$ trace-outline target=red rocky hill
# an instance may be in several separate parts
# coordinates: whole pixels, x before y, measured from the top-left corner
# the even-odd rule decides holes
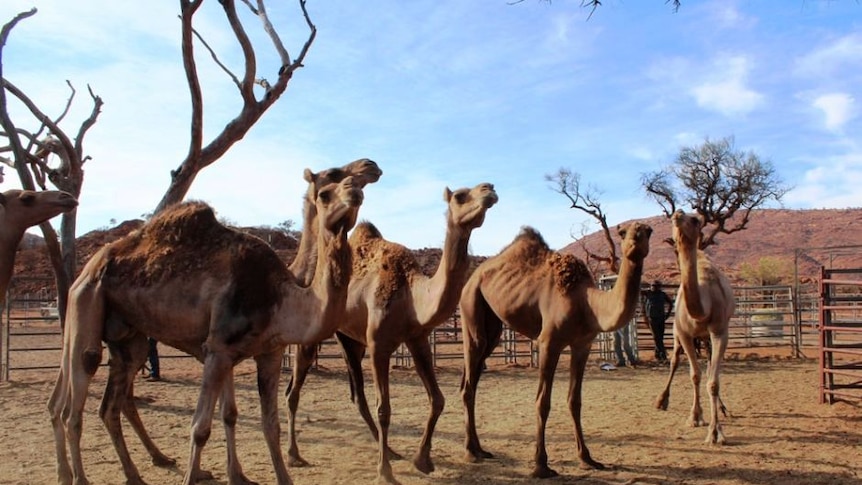
[[[772,256],[787,260],[792,275],[794,261],[798,260],[798,274],[803,281],[816,279],[821,265],[850,268],[862,268],[862,245],[862,226],[862,209],[786,210],[780,208],[754,211],[747,229],[730,235],[718,235],[718,244],[706,250],[714,262],[739,283],[739,267],[745,262],[755,265],[761,257]],[[650,253],[646,261],[644,280],[659,278],[668,283],[675,283],[679,280],[673,249],[663,240],[671,236],[670,222],[663,215],[640,220],[654,227]],[[39,237],[28,237],[19,249],[15,266],[15,276],[32,276],[49,279],[53,276]],[[144,221],[131,219],[111,229],[93,231],[78,238],[77,247],[79,268],[103,245],[118,238],[139,227]],[[296,239],[282,231],[270,228],[240,228],[267,241],[287,264],[294,259],[298,244]],[[604,241],[598,231],[561,249],[583,257],[582,244],[594,252],[602,251]],[[436,268],[442,251],[438,248],[423,248],[414,251],[425,273],[430,275]],[[16,285],[15,291],[34,292],[46,284],[42,282]],[[484,256],[475,256],[474,266],[483,260]]]

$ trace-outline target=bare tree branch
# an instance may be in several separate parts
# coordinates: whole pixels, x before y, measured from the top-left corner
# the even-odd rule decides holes
[[[566,168],[560,168],[556,174],[544,176],[546,180],[555,184],[551,189],[567,198],[571,203],[570,207],[585,213],[596,220],[601,226],[607,249],[607,256],[600,256],[586,251],[589,257],[607,263],[610,271],[616,274],[619,270],[619,258],[616,251],[616,246],[607,223],[607,217],[603,212],[599,199],[600,195],[594,187],[589,187],[585,190],[580,187],[580,175]]]
[[[231,79],[237,87],[241,90],[241,84],[238,78],[234,75],[230,69],[221,62],[217,55],[210,46],[198,32],[194,29],[191,30],[195,36],[208,51],[214,61]]]
[[[256,77],[257,66],[254,50],[236,13],[235,0],[220,0],[227,18],[244,55],[245,71],[239,86],[243,103],[239,113],[205,147],[203,140],[203,97],[197,72],[193,44],[193,18],[202,1],[181,0],[182,40],[182,55],[192,102],[191,133],[188,154],[177,169],[171,172],[172,178],[170,186],[154,211],[158,212],[183,199],[200,170],[208,166],[221,157],[230,147],[244,136],[263,114],[284,92],[294,72],[302,66],[305,58],[316,36],[316,28],[310,19],[305,0],[298,0],[303,16],[309,29],[309,35],[298,57],[292,62],[270,23],[262,0],[257,0],[257,7],[253,8],[247,1],[242,0],[260,18],[280,57],[282,64],[279,69],[277,82],[271,84],[262,76]],[[266,91],[259,101],[254,96],[254,85],[262,85]]]

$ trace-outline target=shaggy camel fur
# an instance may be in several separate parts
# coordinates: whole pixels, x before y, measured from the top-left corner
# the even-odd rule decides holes
[[[650,226],[636,222],[620,230],[622,262],[619,275],[611,291],[599,290],[584,262],[571,255],[551,251],[538,232],[528,226],[499,254],[481,264],[466,283],[460,300],[464,345],[464,367],[461,390],[465,412],[467,461],[477,461],[494,456],[481,447],[476,429],[475,416],[476,391],[485,361],[499,342],[504,324],[521,334],[538,342],[539,382],[536,405],[538,415],[533,477],[544,478],[556,476],[557,472],[549,467],[545,441],[545,430],[550,407],[554,374],[562,351],[568,346],[571,350],[570,381],[568,404],[573,419],[579,458],[584,465],[600,469],[605,466],[592,459],[585,442],[581,425],[582,383],[591,345],[598,333],[614,331],[626,324],[633,318],[639,299],[643,263],[649,251]]]
[[[357,226],[349,240],[353,253],[354,269],[349,288],[346,318],[339,327],[337,334],[349,371],[351,396],[372,433],[379,441],[378,475],[380,482],[397,483],[388,460],[395,455],[388,447],[388,435],[391,412],[389,396],[389,367],[391,355],[401,343],[406,343],[431,402],[431,412],[418,450],[413,461],[416,468],[427,474],[435,469],[430,457],[431,441],[435,425],[444,405],[444,399],[436,380],[428,338],[431,331],[445,321],[454,311],[469,268],[468,243],[472,231],[482,225],[487,210],[497,202],[498,198],[492,184],[482,183],[471,189],[444,190],[444,199],[448,204],[447,229],[441,260],[435,274],[430,278],[423,275],[412,253],[405,247],[385,240],[371,223],[363,223]],[[296,441],[295,416],[301,389],[316,352],[316,346],[304,346],[298,353],[291,382],[288,388],[288,431],[290,446],[288,454],[291,465],[299,466],[308,464],[300,457]],[[364,391],[361,363],[366,347],[371,351],[373,376],[378,398],[379,432],[370,414]]]
[[[115,343],[107,341],[110,354],[108,387],[102,401],[100,415],[112,437],[128,483],[143,483],[127,449],[119,420],[119,410],[123,413],[149,453],[154,465],[164,467],[175,466],[176,460],[163,454],[149,436],[139,416],[133,397],[134,376],[142,364],[142,349],[137,349],[138,353],[127,351],[127,342]],[[317,256],[317,210],[315,202],[319,190],[326,185],[340,182],[347,177],[353,177],[354,183],[361,188],[378,180],[382,172],[374,161],[363,158],[340,167],[327,169],[317,173],[305,170],[304,177],[308,185],[304,198],[304,220],[297,260],[308,261]],[[238,413],[234,400],[232,374],[224,386],[220,408],[225,431],[228,469],[231,484],[250,482],[244,475],[236,452],[235,435],[235,426]],[[293,273],[297,280],[303,287],[311,283],[314,266],[301,265],[301,274]],[[212,478],[211,472],[199,471],[199,479]],[[308,239],[314,239],[315,243],[308,243]],[[124,388],[126,393],[119,394]]]
[[[350,178],[320,189],[316,200],[319,220],[318,263],[311,287],[301,287],[264,241],[218,224],[212,210],[203,203],[182,204],[155,217],[141,229],[102,249],[90,260],[71,289],[61,373],[49,404],[56,442],[59,480],[61,484],[87,484],[80,452],[82,411],[89,383],[101,359],[101,333],[81,330],[104,328],[106,340],[131,356],[126,361],[142,364],[146,355],[145,339],[147,335],[190,354],[204,362],[203,382],[191,429],[191,455],[183,484],[189,485],[199,480],[201,451],[209,436],[216,399],[229,392],[232,398],[232,367],[240,361],[253,356],[257,365],[263,429],[279,485],[291,483],[281,452],[277,392],[283,350],[290,343],[313,343],[332,335],[344,311],[352,260],[346,234],[355,223],[363,193]],[[105,422],[119,424],[118,407],[110,403],[127,397],[128,383],[109,381],[105,394],[114,417]],[[108,428],[116,447],[123,446],[120,430]],[[230,477],[231,483],[250,483],[244,476]],[[71,470],[66,455],[67,437],[73,464]]]
[[[59,214],[70,211],[79,205],[77,201],[71,194],[61,191],[34,191],[13,189],[0,193],[0,308],[5,302],[8,286],[12,276],[17,248],[26,230],[30,227],[37,225],[50,219]]]
[[[725,444],[725,439],[718,421],[718,411],[726,412],[720,398],[720,386],[719,375],[728,340],[728,326],[735,307],[732,289],[728,279],[718,268],[714,267],[709,259],[699,247],[702,224],[700,217],[677,211],[672,215],[672,230],[681,278],[681,283],[677,295],[673,330],[674,338],[674,350],[671,356],[669,377],[665,388],[655,402],[657,409],[666,410],[669,402],[670,387],[683,350],[689,361],[691,378],[693,386],[693,404],[688,424],[692,426],[700,426],[704,424],[700,398],[700,384],[701,378],[694,338],[710,336],[711,348],[707,370],[707,386],[710,397],[711,413],[708,431],[705,442],[711,444]]]

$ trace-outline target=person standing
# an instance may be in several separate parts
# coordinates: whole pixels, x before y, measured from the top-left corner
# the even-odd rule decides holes
[[[630,340],[630,324],[627,323],[613,333],[613,345],[617,360],[616,367],[626,367],[626,360],[624,359],[623,350],[625,351],[625,355],[628,359],[629,365],[636,366],[638,362],[634,355]]]
[[[149,337],[148,340],[149,347],[148,352],[148,358],[150,369],[150,373],[146,380],[153,381],[160,381],[161,379],[160,375],[159,356],[157,346],[157,341],[153,338]]]
[[[651,284],[649,291],[644,292],[643,303],[643,307],[644,313],[647,317],[650,329],[654,340],[655,348],[655,356],[656,360],[662,362],[667,361],[667,353],[664,342],[665,328],[665,322],[668,316],[670,316],[673,306],[673,302],[669,296],[661,289],[661,281],[657,280]]]

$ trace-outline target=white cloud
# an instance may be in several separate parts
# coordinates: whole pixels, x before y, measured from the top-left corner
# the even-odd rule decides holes
[[[825,126],[829,131],[838,131],[842,129],[846,123],[855,117],[855,99],[850,95],[846,93],[831,93],[818,96],[813,100],[812,105],[823,113]]]
[[[692,88],[691,92],[700,107],[721,113],[726,116],[744,115],[754,110],[763,104],[764,96],[747,86],[747,80],[750,69],[750,61],[743,55],[716,59],[708,72],[709,81],[704,82]]]
[[[856,69],[862,60],[862,34],[856,33],[838,38],[829,44],[813,51],[799,58],[796,63],[796,69],[797,73],[818,78],[834,75],[836,71],[844,67]]]

